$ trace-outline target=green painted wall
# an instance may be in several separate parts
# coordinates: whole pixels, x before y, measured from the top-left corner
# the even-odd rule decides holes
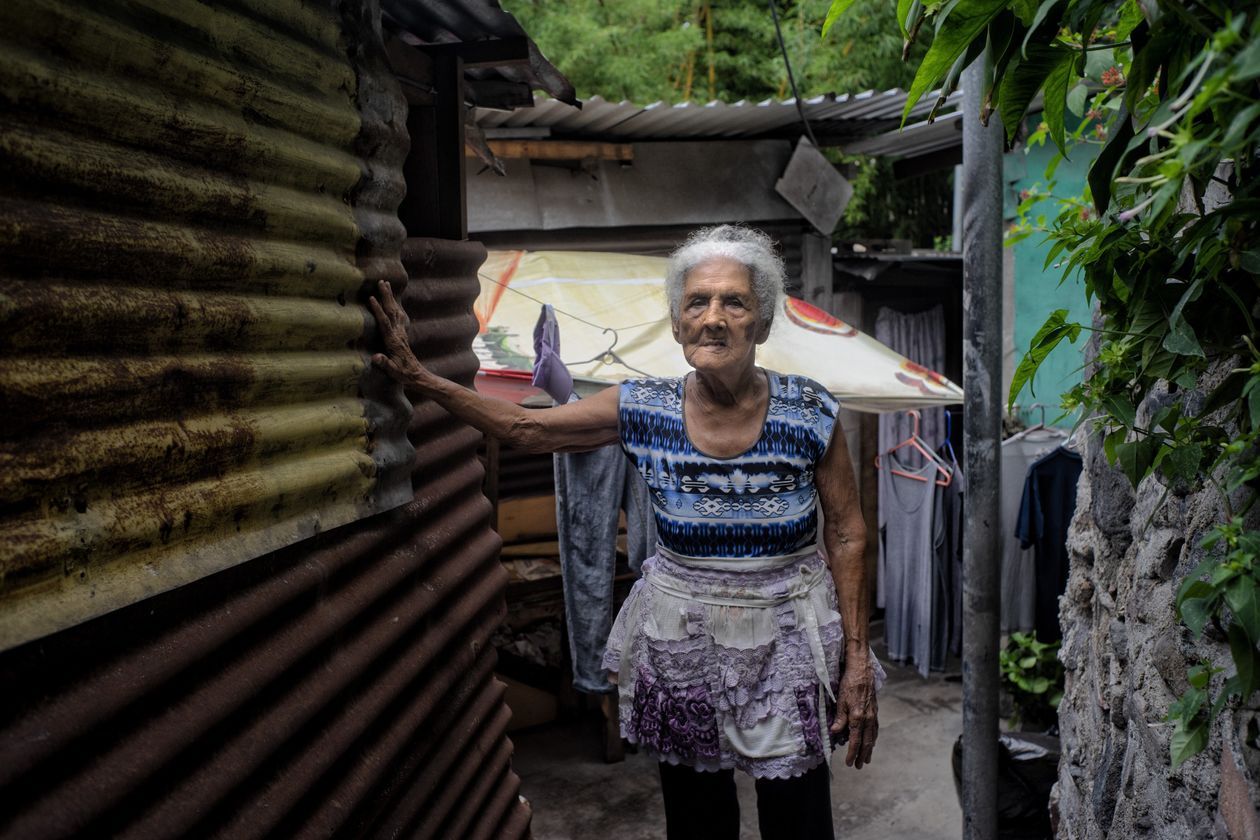
[[[1091,308],[1086,300],[1084,286],[1077,271],[1060,282],[1063,270],[1044,266],[1050,247],[1042,233],[1035,233],[1008,246],[1007,265],[1013,261],[1014,327],[1015,366],[1027,350],[1032,338],[1052,311],[1059,309],[1069,309],[1069,319],[1086,324],[1091,323]],[[1049,424],[1061,417],[1060,395],[1082,380],[1083,347],[1089,334],[1083,333],[1075,345],[1062,344],[1044,361],[1032,383],[1032,393],[1026,386],[1016,401],[1022,407],[1039,401],[1047,405],[1046,419]],[[1004,215],[1008,225],[1014,223],[1022,191],[1046,190],[1049,184],[1045,171],[1057,151],[1051,142],[1042,145],[1017,149],[1004,157]],[[1084,190],[1088,168],[1101,146],[1083,143],[1073,149],[1071,158],[1060,162],[1054,174],[1053,194],[1057,196],[1079,196]],[[1034,205],[1030,218],[1042,213],[1048,226],[1059,212],[1053,201],[1043,200]],[[1040,420],[1040,412],[1020,411],[1026,422]],[[1058,425],[1070,426],[1075,418],[1063,418]],[[1036,127],[1039,117],[1032,120],[1031,130]]]

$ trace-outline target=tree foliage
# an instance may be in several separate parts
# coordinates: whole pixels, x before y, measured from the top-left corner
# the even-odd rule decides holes
[[[1099,341],[1086,379],[1064,396],[1064,404],[1103,435],[1105,453],[1134,483],[1151,492],[1150,478],[1164,485],[1165,497],[1212,485],[1219,488],[1223,517],[1202,544],[1211,556],[1183,581],[1176,603],[1182,620],[1196,637],[1211,627],[1228,643],[1235,673],[1222,676],[1205,663],[1187,673],[1189,689],[1169,711],[1175,727],[1170,746],[1174,767],[1205,747],[1212,720],[1231,696],[1248,701],[1260,687],[1260,534],[1246,525],[1260,485],[1260,353],[1255,323],[1260,287],[1260,179],[1255,178],[1260,121],[1260,8],[1218,0],[901,0],[900,24],[934,29],[934,41],[917,67],[909,105],[979,55],[987,58],[985,98],[1013,139],[1037,95],[1044,97],[1043,123],[1032,139],[1050,138],[1066,156],[1075,137],[1104,143],[1089,173],[1087,195],[1065,201],[1046,234],[1052,245],[1045,265],[1082,272],[1087,295],[1096,302],[1101,326],[1067,323],[1064,310],[1054,313],[1036,336],[1011,386],[1012,402],[1052,348],[1097,329]],[[1233,371],[1206,393],[1199,392],[1206,372],[1223,368]],[[1071,134],[1068,115],[1074,111],[1085,118]]]
[[[507,0],[502,4],[517,17],[546,56],[574,83],[580,98],[597,94],[609,100],[625,99],[636,103],[759,100],[792,96],[767,0],[584,0]],[[893,6],[883,0],[858,0],[821,42],[817,35],[829,8],[828,0],[777,0],[781,28],[801,96],[907,86],[914,74],[902,60],[903,37],[898,29]]]

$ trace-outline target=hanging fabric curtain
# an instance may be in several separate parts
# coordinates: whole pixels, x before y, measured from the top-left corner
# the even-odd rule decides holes
[[[657,257],[585,252],[529,251],[491,251],[481,270],[481,294],[475,306],[481,329],[476,348],[484,371],[531,372],[533,361],[533,331],[541,303],[553,304],[564,336],[564,361],[579,384],[607,384],[640,376],[673,377],[690,371],[671,332],[664,283],[667,260]],[[961,403],[962,390],[943,376],[906,358],[842,321],[804,301],[788,297],[781,302],[769,340],[758,349],[757,362],[765,368],[809,376],[823,385],[848,408],[871,413]]]

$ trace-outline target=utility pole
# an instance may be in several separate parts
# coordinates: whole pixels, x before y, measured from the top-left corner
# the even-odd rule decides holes
[[[964,108],[962,182],[963,223],[962,227],[964,340],[964,448],[968,487],[964,499],[963,610],[963,727],[962,786],[964,840],[996,840],[997,834],[998,703],[1000,608],[1000,543],[999,539],[1002,301],[1002,123],[997,113],[991,115],[987,128],[980,121],[988,54],[978,57],[963,73]]]

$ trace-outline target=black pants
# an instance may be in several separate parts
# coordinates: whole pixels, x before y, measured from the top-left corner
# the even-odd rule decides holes
[[[669,840],[739,840],[739,808],[733,771],[705,772],[661,762],[660,771]],[[834,840],[828,770],[824,764],[800,776],[787,779],[756,779],[758,821],[762,840]]]

